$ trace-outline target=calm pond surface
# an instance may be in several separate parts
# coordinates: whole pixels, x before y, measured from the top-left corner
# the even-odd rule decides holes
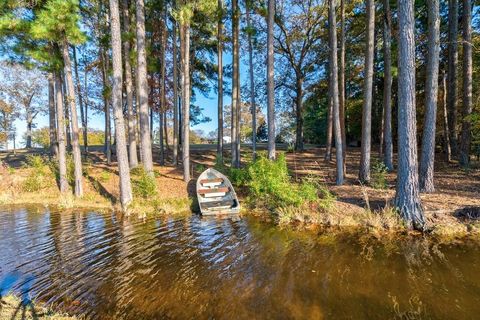
[[[207,219],[194,216],[186,219],[162,218],[145,221],[89,211],[61,213],[38,207],[2,207],[0,213],[0,292],[11,288],[16,292],[54,305],[71,313],[82,313],[93,319],[329,319],[479,319],[480,315],[480,245],[473,243],[439,245],[425,239],[377,240],[369,236],[323,234],[283,230],[255,220]]]

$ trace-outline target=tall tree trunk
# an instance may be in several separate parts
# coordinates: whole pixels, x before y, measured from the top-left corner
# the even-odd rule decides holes
[[[324,159],[327,161],[331,161],[332,159],[332,154],[331,152],[332,148],[333,126],[333,103],[332,98],[330,95],[328,98],[327,123],[326,144],[326,150]],[[330,72],[329,74],[329,84],[330,82]],[[330,70],[330,65],[329,68]]]
[[[440,28],[439,5],[439,0],[427,0],[428,14],[428,51],[426,77],[425,92],[425,115],[420,165],[419,178],[420,188],[421,192],[434,192],[434,170],[436,126],[437,110],[438,88],[439,59],[440,45]]]
[[[59,187],[61,192],[63,193],[68,191],[67,173],[66,156],[65,133],[64,112],[62,88],[61,77],[59,71],[55,76],[55,87],[56,103],[57,125],[57,130],[58,152],[59,174]]]
[[[448,57],[447,86],[448,84],[447,94],[448,124],[450,133],[449,136],[451,153],[455,156],[458,156],[457,118],[457,76],[458,54],[458,44],[457,40],[458,34],[458,0],[449,0],[448,19]]]
[[[190,152],[189,148],[190,144],[189,140],[190,122],[189,112],[190,110],[190,26],[187,24],[182,24],[181,27],[182,35],[181,35],[183,51],[182,68],[183,66],[182,75],[182,89],[183,93],[182,106],[182,153],[184,172],[184,181],[189,182],[191,178],[190,171]]]
[[[296,73],[296,83],[295,87],[296,91],[296,132],[295,151],[304,151],[303,132],[303,121],[304,123],[303,114],[303,76],[299,70]]]
[[[450,138],[449,132],[448,121],[447,98],[447,75],[445,71],[446,70],[443,70],[442,79],[442,95],[443,125],[444,147],[445,156],[445,160],[447,163],[451,161],[451,150],[450,148],[451,146],[449,138]]]
[[[415,71],[414,0],[398,0],[398,6],[399,32],[398,67],[399,65],[398,86],[398,102],[399,106],[398,115],[398,169],[395,204],[401,215],[409,227],[417,229],[423,229],[425,224],[418,185],[416,126],[415,93]]]
[[[274,26],[275,4],[275,0],[268,0],[268,7],[267,30],[267,112],[268,134],[268,159],[275,159],[276,155],[275,144],[275,116],[274,93],[274,51],[273,40]]]
[[[122,96],[123,79],[122,78],[122,54],[121,50],[122,44],[121,38],[119,6],[118,0],[110,0],[110,17],[111,35],[112,57],[113,76],[112,91],[112,101],[114,113],[115,131],[116,153],[120,180],[119,184],[120,192],[120,201],[123,211],[126,212],[128,206],[132,200],[132,194],[129,164],[124,123]]]
[[[471,121],[469,117],[471,116],[473,103],[472,102],[472,29],[471,25],[472,21],[471,4],[471,0],[463,0],[463,16],[462,20],[463,28],[463,94],[462,127],[460,153],[460,164],[463,166],[468,166],[470,161],[471,130]]]
[[[250,107],[252,115],[252,144],[253,160],[257,159],[256,158],[256,133],[257,129],[256,112],[255,89],[254,75],[253,52],[253,47],[251,31],[252,26],[251,25],[250,10],[252,9],[248,5],[246,9],[246,13],[248,32],[248,40],[249,62],[250,98],[250,102],[251,106]]]
[[[393,149],[392,126],[392,68],[391,45],[392,41],[391,37],[392,29],[392,23],[390,5],[390,0],[384,0],[384,30],[383,34],[384,52],[384,79],[383,102],[383,111],[384,135],[383,133],[385,153],[384,154],[384,163],[388,171],[393,171]]]
[[[112,156],[111,147],[111,130],[110,111],[109,98],[107,94],[109,86],[108,79],[108,58],[105,51],[102,48],[100,51],[101,58],[102,72],[102,79],[104,88],[103,97],[104,108],[105,124],[105,135],[104,152],[106,156],[107,160],[107,164],[110,165],[111,163],[111,154]]]
[[[218,88],[217,105],[218,121],[217,144],[217,161],[219,164],[223,164],[223,99],[223,14],[224,16],[223,0],[218,0],[218,13],[217,34],[217,38],[218,44],[217,44],[218,76]]]
[[[367,35],[365,51],[364,92],[362,119],[361,155],[359,175],[360,181],[365,182],[370,181],[370,166],[371,144],[371,129],[372,107],[373,72],[374,54],[374,42],[375,20],[375,7],[374,0],[367,0],[366,7],[367,5]]]
[[[239,157],[239,148],[240,140],[238,139],[240,130],[239,124],[240,122],[238,118],[240,114],[239,110],[241,110],[239,92],[239,44],[239,15],[238,0],[232,0],[232,47],[233,71],[232,80],[232,109],[231,107],[232,115],[231,119],[232,121],[232,166],[237,168],[240,166]]]
[[[72,149],[72,144],[71,137],[72,139],[71,130],[71,120],[70,115],[69,104],[67,100],[68,94],[66,86],[66,82],[64,73],[62,72],[60,76],[61,76],[62,93],[64,109],[64,116],[66,128],[66,138],[67,146],[66,144],[67,151],[71,151]]]
[[[346,36],[345,15],[345,0],[341,0],[340,7],[340,15],[341,13],[340,22],[340,48],[339,71],[339,97],[340,117],[340,121],[342,140],[342,148],[343,168],[343,172],[346,176],[346,151],[347,147],[346,136],[346,115],[345,108],[346,110],[345,101],[345,66],[346,44],[345,40]]]
[[[136,0],[136,28],[137,50],[137,64],[138,72],[136,76],[137,84],[137,95],[139,95],[139,105],[137,109],[140,119],[140,137],[143,166],[149,175],[153,176],[152,143],[151,145],[150,126],[148,116],[149,115],[148,96],[147,68],[146,59],[145,27],[144,0]]]
[[[336,157],[336,166],[337,170],[336,183],[338,185],[342,185],[344,180],[343,163],[343,156],[342,137],[340,115],[338,78],[337,55],[337,41],[336,18],[335,0],[329,0],[329,26],[330,58],[329,64],[330,70],[330,80],[329,93],[330,93],[333,106],[333,119],[335,137]]]
[[[165,165],[165,156],[164,133],[165,128],[166,108],[166,79],[165,75],[166,65],[166,59],[165,57],[167,37],[166,30],[166,6],[164,6],[164,17],[161,22],[161,38],[160,45],[161,43],[160,54],[160,97],[159,120],[159,134],[160,142],[159,140],[160,154],[160,165]]]
[[[65,39],[62,46],[62,52],[64,64],[65,76],[67,90],[68,94],[67,99],[69,106],[71,116],[72,134],[72,147],[74,166],[75,190],[75,197],[83,197],[83,178],[82,161],[79,140],[79,129],[78,125],[77,112],[75,100],[75,93],[73,80],[71,66],[71,62],[69,53],[68,44]]]
[[[123,48],[125,72],[125,87],[127,103],[128,125],[129,158],[130,169],[138,166],[136,131],[136,117],[133,108],[133,91],[132,68],[130,60],[130,40],[126,37],[123,41]],[[130,33],[130,20],[128,0],[122,0],[123,24],[123,29],[124,33]]]
[[[49,103],[49,127],[50,149],[50,156],[57,158],[58,154],[58,146],[56,136],[56,121],[55,112],[56,108],[55,103],[55,81],[53,73],[50,72],[48,75],[48,81]]]
[[[32,147],[32,133],[33,121],[33,117],[32,112],[30,107],[27,107],[26,110],[26,120],[27,124],[26,133],[26,147],[27,149],[31,149]]]
[[[73,48],[73,55],[74,69],[76,81],[76,89],[79,101],[79,105],[81,118],[82,128],[82,132],[84,151],[84,155],[85,157],[88,151],[87,130],[86,123],[86,119],[84,111],[84,103],[82,89],[80,83],[80,79],[78,69],[78,63],[76,51],[76,47],[74,45]]]
[[[173,104],[172,102],[173,110],[173,149],[172,162],[175,167],[178,163],[178,159],[179,137],[180,133],[179,128],[179,110],[178,87],[178,59],[177,36],[177,23],[178,22],[174,21],[172,34],[173,38],[173,72]]]

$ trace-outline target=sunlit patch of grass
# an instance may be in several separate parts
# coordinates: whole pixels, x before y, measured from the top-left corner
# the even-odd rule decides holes
[[[0,319],[21,320],[27,319],[50,320],[71,320],[80,319],[80,318],[71,316],[53,311],[53,310],[37,302],[26,299],[22,299],[16,296],[12,295],[8,295],[1,298]]]

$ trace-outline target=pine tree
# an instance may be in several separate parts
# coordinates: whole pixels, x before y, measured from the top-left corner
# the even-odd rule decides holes
[[[439,0],[427,0],[428,12],[428,52],[426,78],[425,93],[426,100],[425,103],[425,117],[422,141],[422,147],[420,165],[420,190],[423,192],[434,192],[434,170],[435,148],[435,139],[437,112],[438,81],[439,65],[440,39]]]
[[[123,80],[122,77],[122,62],[120,21],[120,17],[118,0],[109,0],[110,6],[110,17],[111,35],[112,57],[113,77],[112,90],[112,102],[114,113],[115,131],[116,153],[119,172],[120,201],[123,211],[125,212],[133,197],[132,196],[129,165],[123,114],[122,91]]]
[[[363,102],[362,123],[361,154],[359,177],[360,181],[367,182],[370,180],[370,165],[371,143],[371,130],[372,106],[373,74],[374,52],[374,41],[375,19],[375,9],[374,0],[367,0],[366,7],[367,5],[367,35],[365,51],[364,94]]]
[[[414,0],[398,0],[398,16],[400,28],[399,33],[398,66],[399,64],[398,85],[398,173],[396,191],[395,204],[406,223],[410,227],[423,230],[425,223],[419,192],[418,181],[417,150],[416,130],[415,99],[415,46],[414,27],[415,23],[414,18]]]

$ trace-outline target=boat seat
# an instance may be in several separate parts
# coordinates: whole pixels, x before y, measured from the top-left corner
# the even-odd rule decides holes
[[[202,203],[202,207],[206,209],[213,210],[217,209],[218,210],[224,209],[228,209],[234,206],[235,202],[234,200],[224,200],[220,201],[215,201],[204,203]]]
[[[224,196],[229,190],[229,188],[227,187],[222,187],[220,188],[201,189],[198,190],[198,194],[202,195],[205,197],[215,197]]]
[[[222,184],[224,180],[221,178],[214,178],[212,179],[204,179],[200,180],[200,184],[203,186],[207,187],[211,187],[218,186]]]

